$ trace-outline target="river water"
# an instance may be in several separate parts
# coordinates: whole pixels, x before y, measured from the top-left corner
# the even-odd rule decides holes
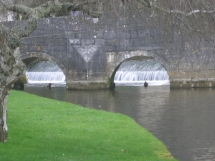
[[[165,144],[174,157],[181,161],[215,161],[215,89],[201,89],[179,90],[170,90],[169,86],[141,87],[116,87],[115,91],[105,90],[90,90],[92,91],[67,90],[63,87],[54,87],[50,90],[45,86],[36,87],[34,86],[26,86],[25,89],[26,92],[58,100],[71,102],[85,107],[89,107],[101,110],[125,114],[134,119],[139,124],[147,129]]]

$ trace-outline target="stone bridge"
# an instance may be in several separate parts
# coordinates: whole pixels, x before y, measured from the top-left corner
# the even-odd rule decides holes
[[[112,18],[110,19],[103,17],[99,19],[95,18],[91,18],[80,14],[77,16],[71,16],[42,19],[39,24],[38,28],[28,37],[22,39],[20,48],[21,52],[21,57],[27,66],[38,60],[50,60],[56,63],[62,70],[66,77],[67,89],[105,89],[114,87],[113,79],[116,71],[122,62],[129,59],[150,59],[152,58],[161,63],[168,73],[170,78],[170,88],[211,87],[215,87],[215,55],[213,51],[213,47],[203,42],[195,43],[196,47],[192,49],[191,44],[184,40],[183,37],[177,34],[173,34],[171,41],[166,41],[160,29],[140,20],[132,18],[122,19]],[[13,21],[10,25],[14,25]],[[19,21],[17,23],[24,23]]]

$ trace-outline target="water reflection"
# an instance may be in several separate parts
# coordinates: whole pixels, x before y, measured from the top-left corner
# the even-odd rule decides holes
[[[215,120],[215,115],[214,100],[215,90],[205,89],[197,89],[195,90],[171,90],[168,103],[167,101],[166,111],[162,117],[164,118],[160,123],[162,126],[156,131],[160,133],[156,136],[160,136],[167,145],[171,143],[174,148],[173,151],[176,156],[181,156],[181,150],[183,150],[183,155],[179,158],[186,161],[193,160],[207,161],[205,160],[215,160],[215,150],[213,150],[215,143],[215,127],[213,123]],[[170,133],[171,135],[165,137],[165,133]],[[180,149],[176,147],[179,145]]]
[[[74,103],[87,107],[125,114],[131,117],[165,143],[173,156],[182,161],[215,161],[215,128],[214,124],[215,120],[215,113],[214,102],[215,90],[206,89],[192,90],[171,90],[170,92],[169,86],[151,87],[146,88],[142,87],[118,87],[113,91],[104,90],[82,91],[71,91],[67,90],[63,87],[55,87],[50,90],[46,86],[42,87],[26,87],[24,91],[36,94],[41,96]]]

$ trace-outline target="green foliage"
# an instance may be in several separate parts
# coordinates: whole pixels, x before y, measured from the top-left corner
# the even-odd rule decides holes
[[[123,115],[110,113],[103,111],[98,111],[93,109],[89,109],[68,103],[44,98],[18,91],[11,91],[8,104],[8,115],[9,135],[8,142],[0,144],[0,152],[1,160],[8,161],[83,161],[141,161],[145,160],[150,161],[176,161],[169,153],[164,145],[152,135],[140,126],[133,120]]]

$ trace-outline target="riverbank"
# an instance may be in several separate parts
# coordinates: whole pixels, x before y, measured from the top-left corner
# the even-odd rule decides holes
[[[90,161],[127,161],[145,161],[173,161],[175,160],[166,149],[166,148],[161,142],[131,119],[121,114],[115,114],[103,111],[88,109],[68,103],[44,98],[18,91],[11,91],[8,103],[8,117],[9,135],[8,142],[4,144],[0,144],[0,155],[2,160],[10,161],[40,161],[44,160],[51,161],[79,161],[83,160]]]

